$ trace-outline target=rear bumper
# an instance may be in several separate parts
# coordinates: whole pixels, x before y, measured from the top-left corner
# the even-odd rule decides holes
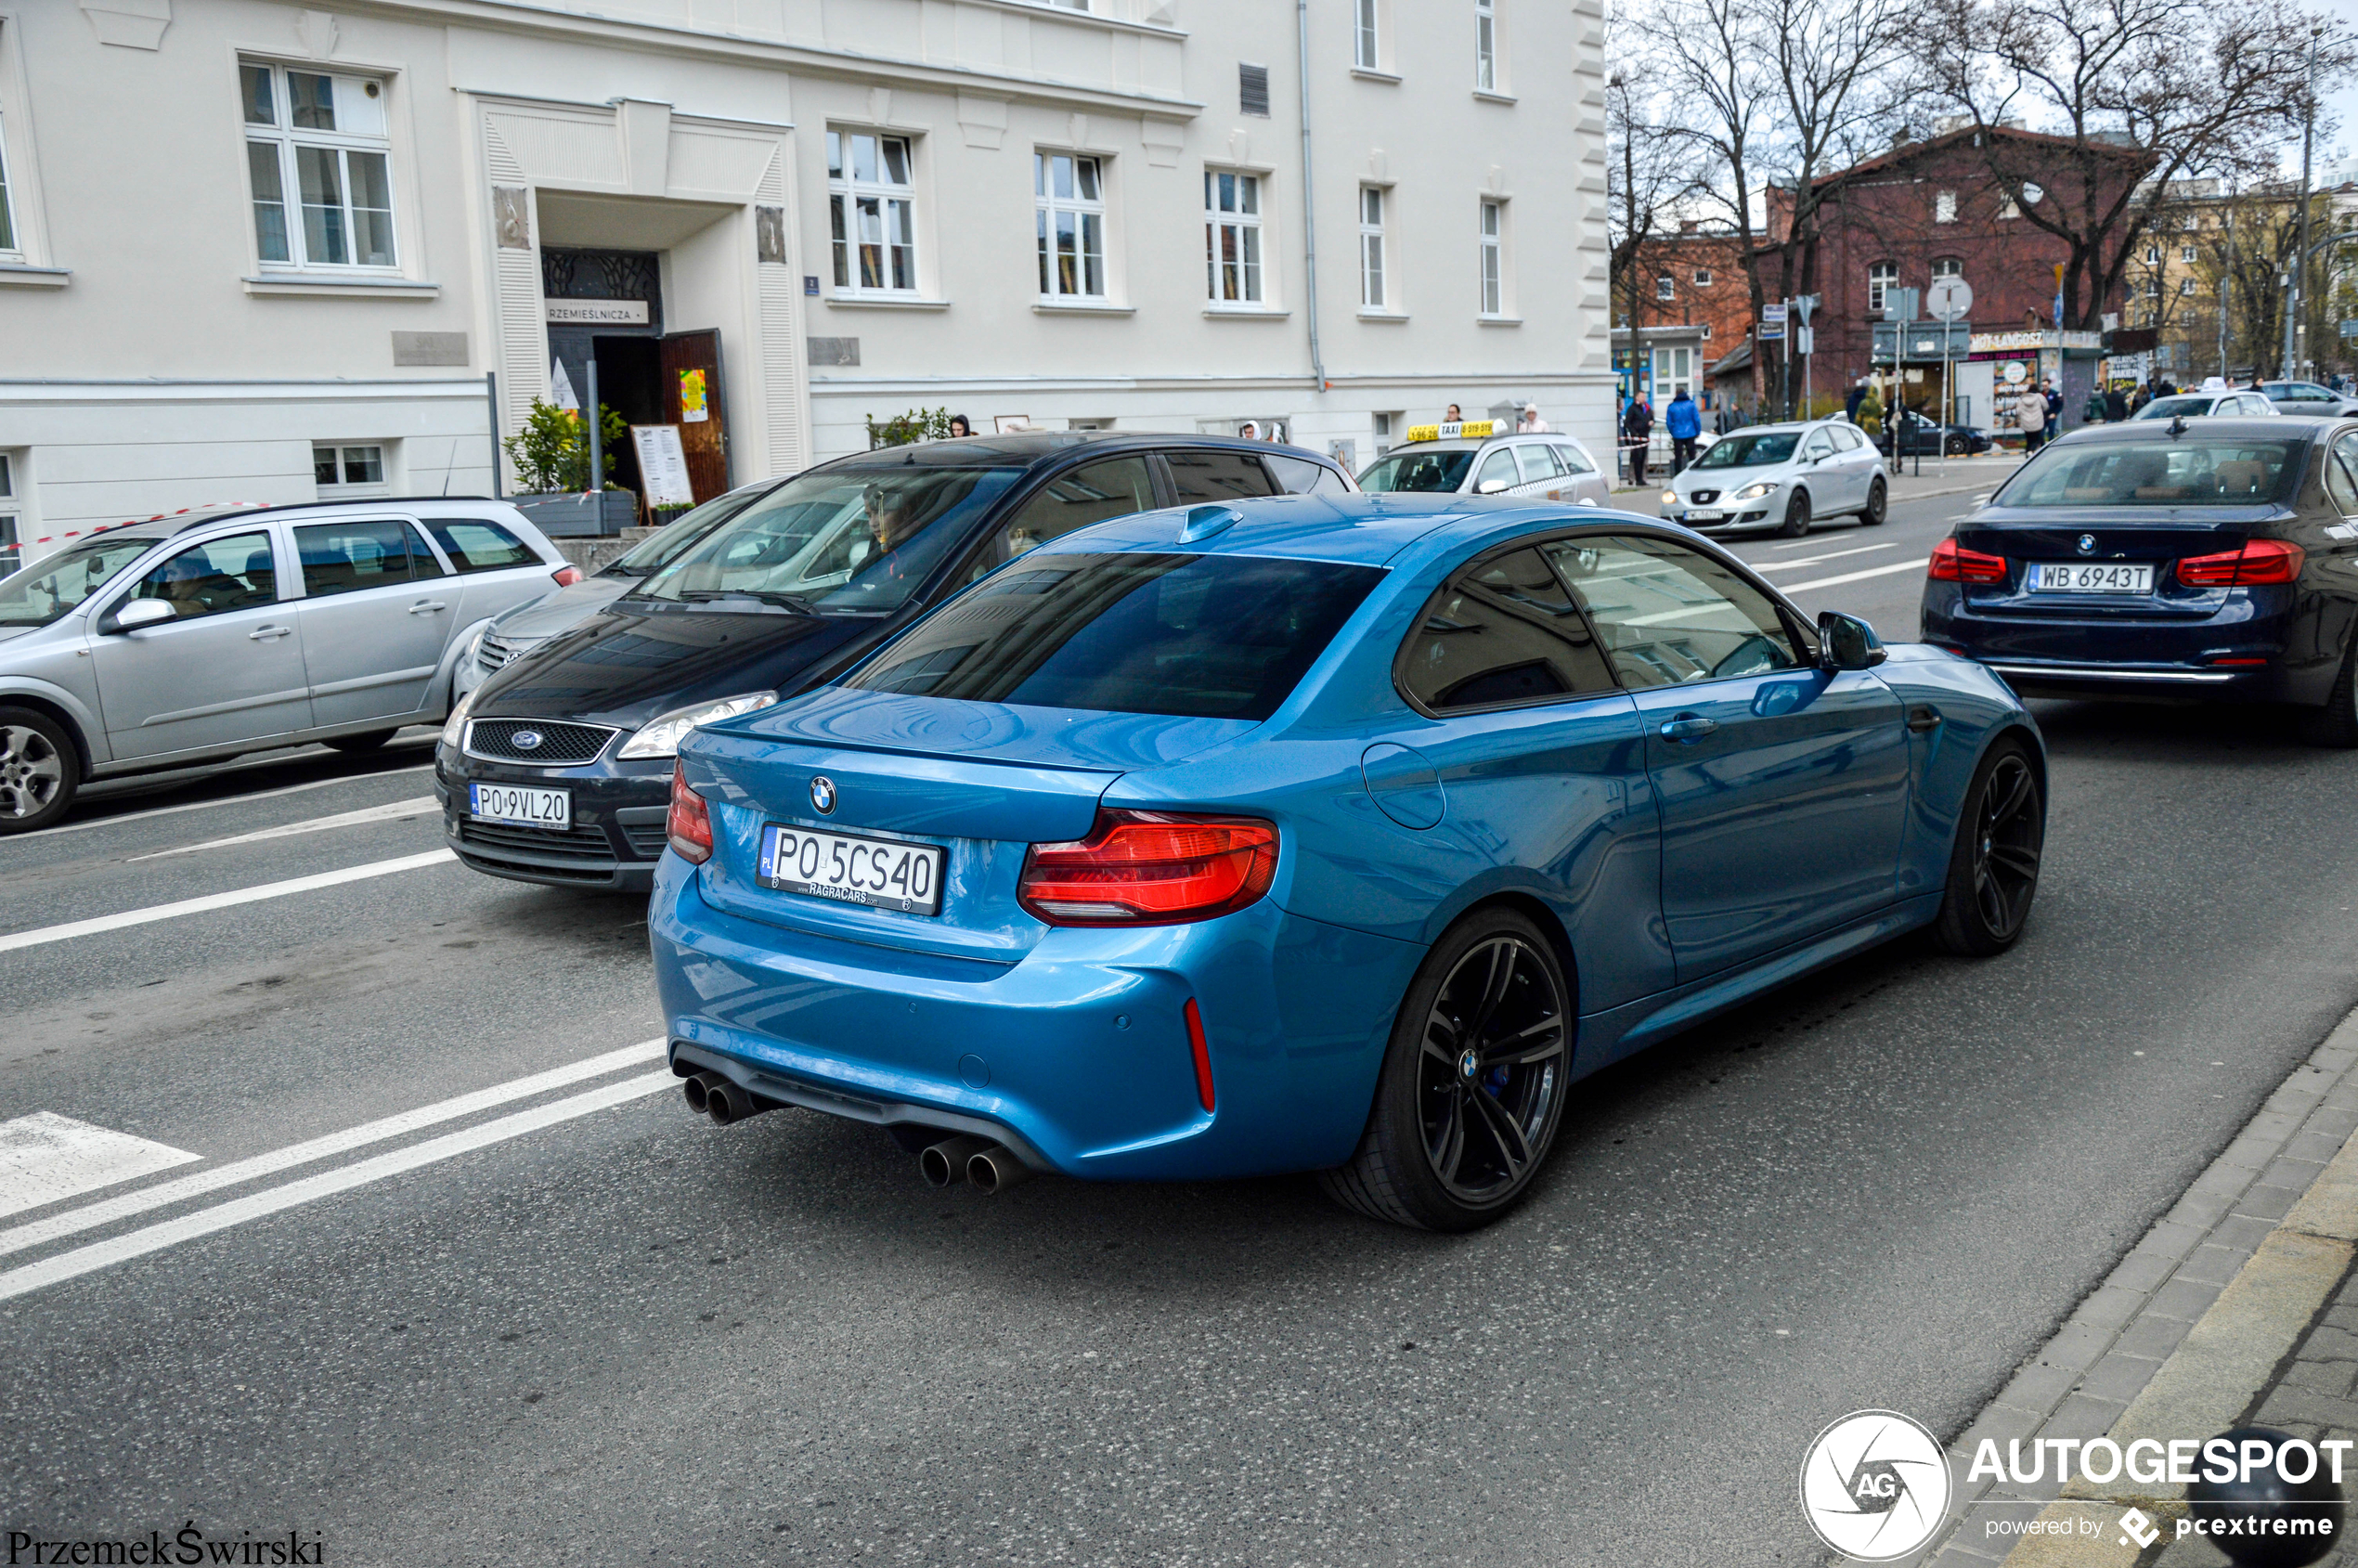
[[[1423,950],[1291,915],[1267,901],[1214,922],[1127,930],[1052,929],[1017,964],[949,959],[811,934],[722,913],[701,898],[698,870],[669,855],[658,866],[649,920],[659,991],[676,1061],[705,1062],[770,1096],[865,1121],[972,1132],[984,1127],[1032,1164],[1086,1179],[1211,1179],[1330,1167],[1348,1158],[1363,1131],[1393,1013]],[[1208,1114],[1199,1102],[1183,1008],[1197,1001],[1211,1056],[1216,1108]]]
[[[2276,702],[2313,706],[2326,702],[2339,667],[2339,648],[2304,652],[2316,642],[2281,605],[2255,602],[2249,590],[2239,590],[2213,616],[2164,619],[2095,610],[2080,617],[2061,607],[2051,614],[1981,610],[1953,583],[1927,582],[1923,604],[1922,640],[1976,659],[2002,675],[2016,691],[2027,694],[2186,701]],[[2264,659],[2255,666],[2222,661]]]

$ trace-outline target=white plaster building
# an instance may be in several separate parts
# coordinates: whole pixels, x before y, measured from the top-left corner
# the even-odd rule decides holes
[[[1535,399],[1552,424],[1609,446],[1600,0],[380,0],[323,9],[251,0],[0,0],[0,518],[36,555],[88,525],[203,502],[488,489],[493,456],[486,372],[497,373],[499,426],[511,434],[560,364],[578,395],[595,360],[603,400],[642,423],[681,421],[701,492],[867,447],[866,420],[939,407],[993,426],[1233,431],[1248,418],[1364,465],[1406,422]]]

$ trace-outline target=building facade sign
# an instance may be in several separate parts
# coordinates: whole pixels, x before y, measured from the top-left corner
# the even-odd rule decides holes
[[[545,302],[546,320],[551,324],[647,326],[650,318],[649,306],[645,301],[550,299]]]

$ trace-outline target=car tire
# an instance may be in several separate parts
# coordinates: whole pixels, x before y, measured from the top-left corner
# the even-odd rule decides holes
[[[380,749],[392,739],[397,732],[394,728],[368,732],[330,738],[320,743],[332,749],[349,754],[363,754]]]
[[[1963,437],[1951,435],[1944,441],[1944,455],[1963,455],[1966,449],[1966,444]]]
[[[2320,707],[2309,709],[2303,716],[2300,727],[2301,739],[2311,745],[2338,749],[2358,748],[2358,637],[2354,637],[2351,650],[2346,654],[2328,700]]]
[[[1861,525],[1867,526],[1879,526],[1886,521],[1888,505],[1887,487],[1883,478],[1879,475],[1872,481],[1867,505],[1859,514]]]
[[[32,832],[52,825],[66,814],[78,789],[81,771],[81,752],[65,727],[45,714],[24,707],[0,706],[0,835]]]
[[[1970,956],[1991,956],[2011,947],[2022,932],[2035,897],[2043,842],[2043,786],[2028,747],[2009,737],[1993,745],[1976,769],[1961,810],[1941,906],[1932,930],[1937,944],[1950,952]]]
[[[1576,1022],[1570,991],[1553,945],[1531,919],[1510,909],[1493,907],[1469,914],[1436,941],[1407,989],[1392,1032],[1367,1128],[1350,1161],[1319,1176],[1326,1192],[1344,1206],[1378,1220],[1440,1232],[1471,1231],[1502,1217],[1524,1196],[1552,1147],[1568,1085]]]
[[[1811,505],[1806,492],[1796,488],[1789,501],[1783,520],[1778,529],[1778,535],[1786,538],[1802,538],[1809,532]]]

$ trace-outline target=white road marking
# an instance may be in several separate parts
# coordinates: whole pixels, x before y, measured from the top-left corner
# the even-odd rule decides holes
[[[0,952],[142,925],[368,879],[455,861],[456,857],[446,848],[429,852],[388,860],[74,922],[0,935]]]
[[[432,765],[343,776],[267,790],[80,822],[15,836],[15,842],[28,842],[43,837],[102,828],[166,815],[245,803],[296,793],[404,774],[432,771]]]
[[[0,1273],[0,1300],[6,1300],[199,1238],[538,1130],[667,1090],[679,1082],[667,1069],[630,1079],[235,1199]]]
[[[0,1123],[0,1214],[13,1213],[75,1197],[83,1193],[201,1159],[196,1154],[43,1110]]]
[[[126,863],[192,853],[206,849],[386,821],[402,820],[439,812],[439,803],[431,796],[314,819],[310,819],[249,833],[130,857]]]
[[[1863,546],[1785,561],[1755,563],[1756,569],[1764,571],[1794,569],[1842,557],[1900,547],[1900,540]]]
[[[1921,570],[1928,565],[1929,556],[1907,562],[1894,564],[1801,583],[1783,585],[1781,590],[1789,595],[1813,590],[1827,588],[1898,573]]]
[[[228,1186],[243,1183],[504,1104],[665,1056],[667,1040],[656,1038],[189,1175],[0,1231],[0,1254],[16,1251]]]

